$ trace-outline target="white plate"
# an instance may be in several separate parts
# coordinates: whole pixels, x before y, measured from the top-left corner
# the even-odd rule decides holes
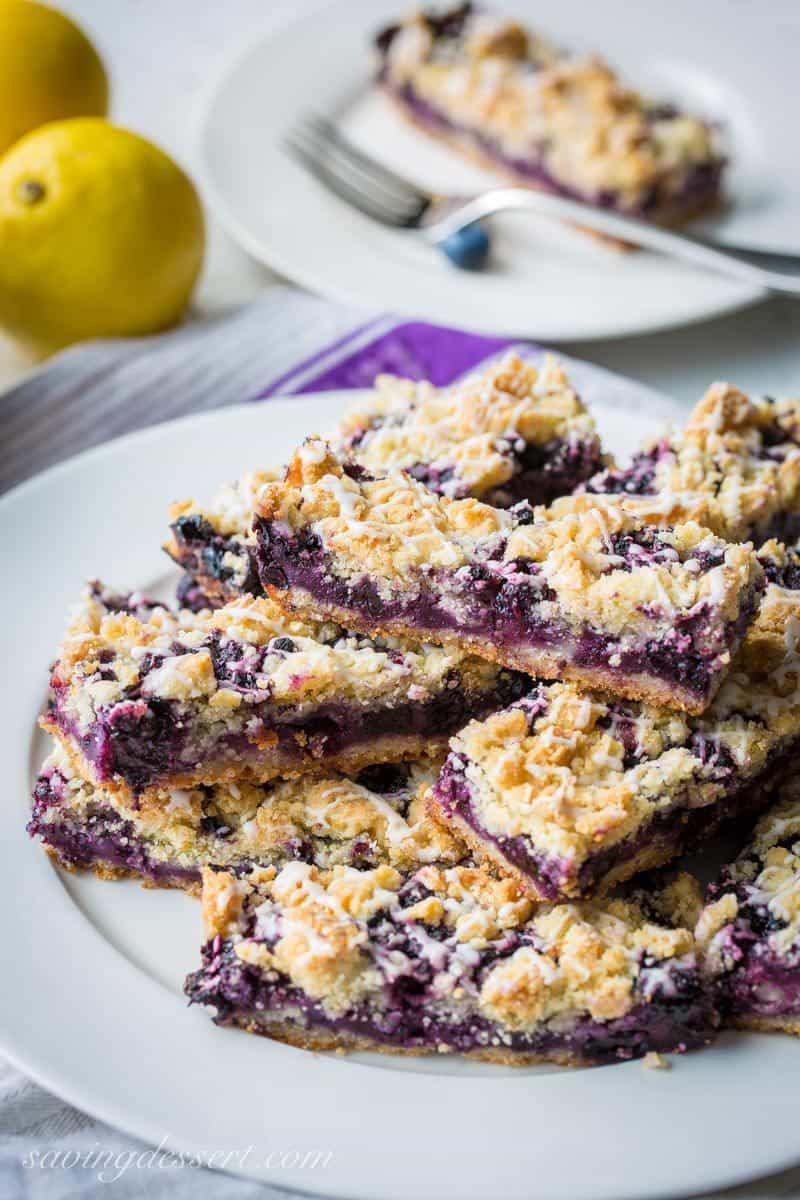
[[[145,891],[133,882],[103,883],[93,878],[62,875],[24,833],[30,787],[45,746],[32,731],[43,701],[48,663],[61,633],[65,610],[86,577],[97,574],[118,586],[175,583],[159,552],[168,501],[188,495],[206,496],[215,482],[251,466],[281,460],[310,429],[331,427],[349,394],[337,393],[232,409],[167,424],[95,449],[23,486],[0,502],[4,582],[0,597],[0,653],[4,674],[0,740],[5,782],[0,818],[0,872],[5,918],[0,947],[0,1046],[21,1068],[72,1103],[144,1140],[202,1153],[252,1150],[246,1162],[230,1166],[280,1185],[355,1200],[534,1198],[594,1200],[674,1196],[731,1183],[787,1165],[798,1156],[795,1108],[800,1041],[755,1035],[723,1039],[711,1050],[677,1059],[670,1072],[648,1071],[639,1063],[585,1070],[509,1069],[445,1060],[398,1061],[368,1054],[354,1059],[317,1055],[215,1027],[204,1010],[187,1009],[180,990],[184,974],[198,964],[201,938],[198,903],[180,893]],[[634,410],[598,408],[600,427],[614,451],[627,452],[659,422]],[[268,1151],[333,1152],[325,1169],[271,1169],[263,1164]]]
[[[290,160],[280,146],[281,136],[299,115],[314,110],[336,115],[355,137],[378,156],[435,189],[463,195],[493,179],[409,128],[384,99],[369,94],[369,36],[408,6],[401,0],[346,0],[306,16],[252,48],[221,81],[205,117],[200,151],[211,203],[229,230],[251,254],[311,289],[352,304],[413,314],[481,331],[562,340],[619,336],[693,322],[733,310],[760,298],[758,290],[642,252],[624,255],[551,223],[519,213],[495,220],[494,267],[482,275],[459,272],[414,234],[386,229],[344,205]],[[524,0],[503,0],[504,11],[518,10],[567,47],[602,50],[630,79],[724,122],[731,142],[731,213],[716,226],[721,237],[762,248],[800,251],[800,159],[790,151],[796,141],[793,115],[800,102],[800,81],[795,62],[800,36],[800,5],[783,2],[764,7],[753,0],[732,4],[730,0],[671,0],[670,4],[648,5],[646,19],[632,20],[629,0],[604,0],[603,5],[567,0],[536,10]]]

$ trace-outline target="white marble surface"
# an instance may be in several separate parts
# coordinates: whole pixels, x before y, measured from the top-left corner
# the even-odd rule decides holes
[[[60,0],[61,6],[83,24],[97,43],[112,74],[114,118],[154,138],[191,170],[195,164],[195,142],[199,116],[210,87],[228,62],[262,33],[312,5],[313,0],[227,0],[207,3],[199,0]],[[683,330],[616,341],[569,344],[569,352],[612,368],[691,403],[712,379],[728,378],[746,389],[770,393],[800,392],[800,303],[770,302],[736,315]],[[209,259],[194,307],[197,318],[220,311],[250,297],[275,278],[240,251],[210,218]],[[0,342],[0,387],[14,381],[27,366],[10,345]]]

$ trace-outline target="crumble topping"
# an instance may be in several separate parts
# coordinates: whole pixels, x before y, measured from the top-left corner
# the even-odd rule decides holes
[[[138,703],[148,699],[170,700],[185,704],[205,700],[209,719],[218,723],[235,718],[239,706],[269,700],[278,705],[300,706],[304,703],[347,698],[365,704],[399,693],[421,701],[448,685],[457,670],[461,686],[490,684],[497,672],[491,665],[436,646],[411,644],[397,638],[374,639],[351,634],[331,624],[308,622],[286,613],[276,602],[264,597],[241,597],[215,612],[174,614],[159,606],[141,618],[126,612],[109,612],[91,591],[73,618],[53,672],[52,685],[61,697],[68,717],[85,730],[100,711],[125,702]]]
[[[514,22],[490,17],[470,7],[439,16],[416,12],[378,38],[381,80],[406,103],[428,105],[458,131],[472,131],[491,142],[512,165],[539,164],[557,184],[595,198],[614,193],[621,206],[634,208],[645,203],[647,189],[668,182],[676,193],[693,166],[721,167],[721,156],[710,124],[652,101],[623,84],[611,67],[597,56],[570,59]]]
[[[552,448],[555,442],[591,443],[598,458],[600,452],[594,422],[570,384],[562,367],[550,355],[539,368],[512,353],[446,388],[386,375],[377,377],[374,394],[348,412],[332,442],[368,472],[382,475],[406,469],[433,490],[451,498],[482,497],[507,483],[520,468],[519,457],[529,445]]]
[[[663,1055],[657,1052],[649,1052],[644,1057],[642,1061],[643,1067],[647,1069],[666,1070],[670,1069],[671,1064]]]
[[[664,524],[695,520],[730,541],[742,541],[757,535],[766,536],[772,521],[800,512],[800,400],[750,399],[731,384],[715,383],[696,406],[683,429],[648,443],[627,469],[610,468],[587,483],[586,490],[596,494],[616,494],[625,497],[625,504],[645,519]]]
[[[467,851],[454,834],[426,814],[426,796],[440,762],[423,760],[408,765],[371,767],[354,780],[337,774],[323,779],[302,778],[259,785],[245,780],[185,788],[150,788],[133,808],[102,788],[81,779],[72,768],[62,748],[57,746],[41,768],[40,785],[45,785],[47,802],[37,814],[37,830],[46,843],[48,826],[68,824],[91,835],[92,824],[110,809],[146,847],[150,859],[189,868],[210,863],[219,865],[270,864],[301,858],[325,868],[339,863],[369,867],[382,863],[408,870],[429,862],[458,863]]]
[[[748,844],[733,864],[724,869],[721,882],[710,889],[711,899],[704,909],[697,924],[697,939],[702,945],[711,969],[718,972],[733,964],[731,935],[738,923],[763,939],[768,950],[783,960],[800,952],[800,784],[793,778],[781,788],[778,801],[757,823]]]
[[[377,377],[373,393],[345,415],[329,439],[342,455],[368,473],[384,474],[406,469],[433,491],[455,498],[487,496],[503,506],[515,498],[502,489],[524,469],[526,447],[541,448],[540,479],[530,484],[535,491],[548,490],[548,495],[570,491],[602,464],[603,456],[594,423],[559,363],[549,355],[539,368],[510,352],[455,384],[444,388],[387,375]],[[248,472],[234,483],[223,486],[205,507],[191,499],[173,504],[169,510],[174,529],[165,549],[177,562],[183,561],[182,544],[198,539],[207,544],[216,537],[225,541],[214,550],[215,572],[239,590],[253,590],[249,554],[254,544],[253,519],[257,497],[266,484],[282,479],[283,470],[267,469]]]
[[[206,519],[219,534],[240,539],[245,542],[249,540],[254,505],[259,492],[267,483],[279,480],[283,472],[277,468],[268,468],[246,473],[235,482],[223,485],[204,508],[192,500],[177,502],[170,507],[169,514],[171,522],[189,515],[197,515]]]
[[[755,779],[800,732],[800,593],[772,584],[730,672],[709,708],[700,716],[689,716],[640,702],[622,701],[560,683],[536,685],[528,697],[482,721],[473,721],[451,740],[451,762],[467,783],[471,805],[482,829],[491,835],[527,838],[535,851],[571,864],[574,870],[600,848],[621,842],[672,805],[694,808],[715,804],[746,777]]]
[[[642,899],[650,905],[654,914],[671,924],[694,930],[703,907],[703,891],[697,878],[687,872],[681,872],[673,878],[666,881],[658,892],[649,894]]]
[[[355,481],[327,444],[313,438],[295,454],[283,483],[267,485],[259,497],[258,514],[281,534],[310,529],[328,557],[327,569],[343,578],[356,579],[369,574],[383,596],[390,597],[394,588],[411,590],[430,578],[441,588],[443,571],[460,581],[459,571],[477,565],[523,587],[531,586],[531,573],[537,574],[556,596],[541,602],[542,613],[579,627],[600,625],[614,635],[641,634],[687,613],[700,615],[707,605],[722,622],[736,619],[744,591],[759,584],[763,575],[750,546],[727,545],[696,524],[687,523],[670,530],[656,530],[611,498],[607,503],[593,496],[563,497],[547,509],[499,511],[472,499],[456,500],[438,497],[404,474]]]
[[[366,998],[381,1006],[386,983],[405,971],[409,951],[432,965],[431,1000],[468,1004],[509,1031],[588,1016],[603,1022],[625,1015],[648,989],[645,965],[688,964],[694,951],[691,931],[653,923],[637,902],[618,900],[536,909],[511,879],[498,880],[482,868],[428,866],[407,877],[384,865],[368,872],[340,866],[326,872],[306,863],[291,863],[276,874],[241,879],[209,871],[204,874],[203,910],[207,938],[231,939],[237,958],[266,971],[277,971],[335,1015]],[[403,940],[381,937],[383,928],[402,932]]]
[[[512,516],[470,498],[456,501],[438,496],[405,474],[397,473],[374,479],[356,480],[347,474],[346,465],[324,441],[311,438],[295,453],[283,482],[266,486],[260,494],[256,511],[262,518],[284,523],[293,531],[309,525],[342,564],[342,571],[362,575],[365,569],[388,576],[401,576],[409,570],[442,567],[454,569],[468,562],[478,543],[512,527]]]

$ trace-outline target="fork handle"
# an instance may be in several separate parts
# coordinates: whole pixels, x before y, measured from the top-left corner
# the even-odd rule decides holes
[[[694,236],[665,229],[636,218],[609,211],[572,199],[530,189],[510,187],[494,189],[454,207],[449,201],[449,211],[437,218],[435,208],[426,222],[426,232],[437,244],[467,226],[502,211],[525,210],[544,216],[568,221],[596,232],[706,268],[772,292],[800,297],[800,273],[787,273],[759,265],[757,252],[729,250]],[[764,255],[774,261],[776,256]]]

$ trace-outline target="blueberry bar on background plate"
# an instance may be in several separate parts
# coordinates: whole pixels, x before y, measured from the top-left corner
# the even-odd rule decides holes
[[[694,409],[684,429],[652,440],[625,469],[609,467],[580,489],[592,494],[623,496],[644,519],[667,525],[694,519],[729,541],[755,540],[757,544],[772,536],[794,541],[800,531],[800,402],[796,399],[750,399],[730,384],[714,384]]]
[[[42,725],[61,741],[76,774],[130,802],[150,787],[184,787],[233,780],[265,781],[278,776],[335,770],[355,772],[376,762],[418,758],[444,748],[446,737],[477,712],[487,713],[525,690],[523,677],[454,650],[353,634],[333,625],[295,619],[268,598],[243,597],[214,612],[173,614],[162,607],[109,610],[102,589],[94,587],[72,621],[51,676],[51,697]]]
[[[763,573],[750,546],[727,544],[693,522],[661,530],[628,513],[616,497],[604,502],[595,496],[561,498],[546,510],[523,504],[502,511],[476,501],[440,498],[405,474],[354,480],[341,460],[320,440],[308,440],[295,455],[283,482],[265,485],[260,494],[255,521],[258,566],[262,585],[299,613],[322,615],[367,632],[411,637],[459,647],[541,678],[560,678],[689,711],[703,711],[714,695],[757,605],[764,584]]]
[[[300,859],[325,869],[340,864],[369,868],[384,863],[407,870],[431,861],[455,864],[466,857],[465,845],[426,813],[426,791],[435,778],[436,760],[405,764],[385,764],[368,767],[355,779],[339,776],[282,780],[264,784],[233,781],[184,789],[152,789],[133,806],[75,774],[62,748],[57,747],[44,765],[34,791],[33,813],[27,829],[64,868],[76,870],[90,869],[103,878],[137,876],[149,885],[199,890],[203,867],[216,866],[240,875],[252,869]]]
[[[539,368],[511,352],[450,386],[442,388],[393,376],[378,377],[374,391],[347,412],[331,440],[354,473],[381,474],[403,469],[435,492],[454,498],[474,497],[504,507],[523,499],[538,504],[569,493],[601,469],[605,460],[593,421],[558,362],[548,356]],[[189,574],[184,599],[194,584],[200,599],[191,601],[191,608],[207,603],[217,605],[242,592],[258,594],[261,590],[253,561],[253,516],[257,495],[265,484],[280,477],[274,470],[249,473],[235,484],[223,487],[205,509],[190,500],[173,505],[167,553]]]
[[[708,902],[697,925],[697,936],[704,949],[705,967],[724,1023],[746,1028],[800,1034],[800,781],[793,779],[783,787],[778,803],[761,818],[749,843],[734,863],[725,868],[720,879],[709,888]]]
[[[416,11],[400,23],[384,29],[376,39],[378,84],[421,129],[496,170],[512,176],[516,182],[661,223],[679,223],[719,205],[724,157],[711,124],[662,102],[653,101],[624,85],[614,71],[598,57],[568,57],[515,21],[466,2],[440,14]]]
[[[457,1053],[513,1064],[544,1060],[577,1065],[630,1059],[652,1051],[684,1050],[706,1044],[713,1035],[713,1014],[703,989],[691,931],[667,919],[683,905],[664,895],[653,914],[635,900],[536,908],[512,879],[498,879],[482,868],[431,864],[406,875],[386,865],[363,871],[341,865],[325,872],[307,863],[291,863],[280,869],[255,870],[244,876],[206,870],[203,885],[205,936],[202,967],[187,978],[189,1000],[214,1007],[217,1021],[311,1049],[369,1049],[392,1053]]]
[[[784,588],[790,555],[776,546],[775,577],[783,582],[772,584],[731,671],[709,709],[698,717],[557,684],[539,684],[505,711],[471,723],[451,740],[451,753],[429,797],[432,813],[462,836],[476,854],[512,873],[535,895],[549,901],[592,894],[666,862],[728,818],[759,811],[770,801],[770,787],[791,771],[800,743],[800,658],[795,645],[800,624],[800,592]]]

